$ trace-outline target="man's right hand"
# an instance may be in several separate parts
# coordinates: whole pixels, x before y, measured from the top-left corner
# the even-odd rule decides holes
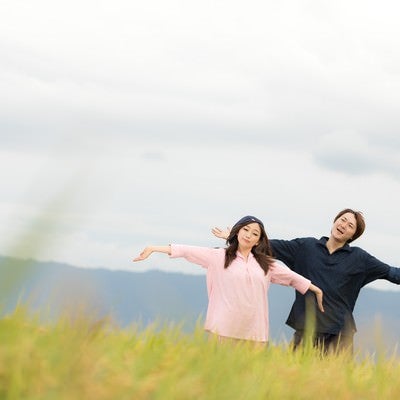
[[[216,227],[215,226],[212,230],[212,233],[217,237],[226,240],[229,236],[231,230],[230,226],[229,228],[228,226],[226,230],[221,230],[220,228]]]

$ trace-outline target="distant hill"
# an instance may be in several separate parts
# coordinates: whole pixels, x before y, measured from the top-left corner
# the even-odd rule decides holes
[[[14,308],[18,301],[29,302],[31,310],[40,310],[43,318],[55,318],[63,312],[74,313],[83,309],[95,318],[111,317],[114,322],[124,328],[136,323],[143,327],[153,322],[181,324],[185,331],[191,331],[198,320],[202,324],[207,305],[207,298],[205,276],[170,273],[153,270],[146,272],[115,271],[104,269],[87,269],[54,262],[38,262],[34,260],[24,260],[0,256],[0,305],[5,313]],[[355,344],[372,352],[377,346],[375,338],[381,329],[384,348],[390,352],[400,340],[400,292],[379,291],[371,288],[363,288],[356,306],[355,314],[358,330]],[[290,340],[294,330],[284,325],[294,298],[294,289],[272,284],[269,293],[270,309],[270,336],[272,341]]]

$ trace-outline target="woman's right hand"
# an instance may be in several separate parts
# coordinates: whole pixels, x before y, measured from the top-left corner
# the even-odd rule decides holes
[[[139,256],[133,259],[134,262],[139,261],[141,261],[147,258],[151,255],[153,251],[152,247],[148,246],[141,252]]]
[[[141,252],[139,256],[133,259],[134,263],[136,261],[141,261],[147,258],[154,252],[169,254],[170,256],[171,252],[171,245],[163,246],[156,246],[152,245],[154,246],[148,246]]]

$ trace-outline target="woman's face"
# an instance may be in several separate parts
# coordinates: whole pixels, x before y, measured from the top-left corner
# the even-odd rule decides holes
[[[259,224],[254,222],[247,225],[241,228],[238,233],[238,241],[239,245],[243,248],[249,248],[251,249],[258,244],[261,237],[261,230]]]

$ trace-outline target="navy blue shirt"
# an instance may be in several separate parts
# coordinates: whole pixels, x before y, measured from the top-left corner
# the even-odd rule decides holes
[[[315,238],[299,238],[292,240],[270,240],[271,245],[275,258],[283,262],[294,271],[309,279],[324,292],[323,302],[325,313],[320,312],[316,306],[315,295],[309,291],[304,296],[296,291],[296,297],[286,323],[296,330],[305,330],[306,303],[311,305],[316,314],[316,332],[336,334],[357,331],[353,315],[354,307],[361,288],[365,285],[377,279],[385,279],[400,285],[400,268],[392,267],[380,261],[359,247],[351,247],[347,244],[341,248],[330,254],[326,246],[327,236],[319,240]]]

